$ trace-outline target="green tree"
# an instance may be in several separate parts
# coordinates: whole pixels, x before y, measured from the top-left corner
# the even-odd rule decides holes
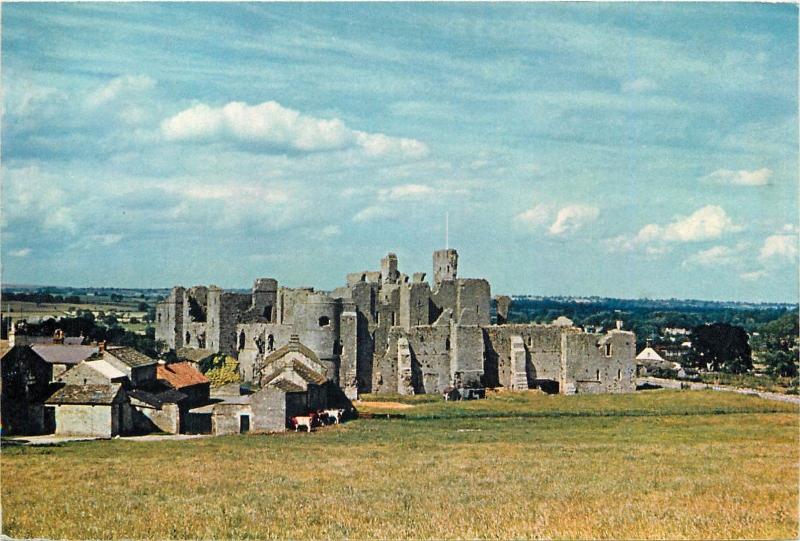
[[[692,330],[692,353],[689,357],[690,363],[696,367],[707,368],[714,371],[722,371],[734,373],[744,373],[752,368],[752,354],[748,339],[748,335],[742,327],[721,323],[715,323],[708,325],[700,325]]]
[[[758,343],[761,358],[769,371],[772,375],[788,377],[796,377],[798,373],[798,319],[796,314],[791,312],[763,325],[759,334]]]
[[[200,371],[210,380],[212,388],[217,388],[230,383],[235,383],[240,381],[239,364],[235,358],[222,354],[218,354],[203,360],[199,365]]]

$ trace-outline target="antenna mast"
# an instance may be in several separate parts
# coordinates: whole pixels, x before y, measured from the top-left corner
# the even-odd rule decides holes
[[[446,232],[446,237],[445,248],[449,250],[449,212],[450,211],[446,212],[446,229],[445,234]]]

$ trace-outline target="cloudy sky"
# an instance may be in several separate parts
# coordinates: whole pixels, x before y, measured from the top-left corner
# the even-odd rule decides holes
[[[449,212],[450,246],[459,249],[461,276],[489,278],[495,293],[798,301],[797,8],[791,5],[415,4],[316,5],[306,4],[118,4],[4,4],[2,10],[2,282],[151,287],[213,283],[226,287],[247,287],[256,276],[274,276],[284,285],[332,288],[343,282],[345,272],[374,268],[387,251],[397,252],[403,272],[430,271],[430,253],[445,245],[445,214]]]

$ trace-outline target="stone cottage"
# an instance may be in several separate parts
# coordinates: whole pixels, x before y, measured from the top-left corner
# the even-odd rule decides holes
[[[114,383],[106,385],[90,384],[81,385],[67,384],[47,399],[45,404],[54,408],[56,435],[98,437],[110,437],[130,433],[133,423],[128,398],[121,383]]]

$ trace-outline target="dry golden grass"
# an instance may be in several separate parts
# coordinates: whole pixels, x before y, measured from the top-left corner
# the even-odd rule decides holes
[[[795,538],[798,525],[798,408],[743,396],[697,392],[658,392],[630,396],[562,397],[514,396],[461,404],[422,404],[403,412],[417,417],[400,420],[359,420],[313,433],[270,436],[237,436],[175,442],[108,441],[70,444],[52,448],[3,448],[2,458],[3,533],[14,537],[191,539],[248,538],[503,538]],[[527,409],[542,409],[543,417],[519,417]]]

